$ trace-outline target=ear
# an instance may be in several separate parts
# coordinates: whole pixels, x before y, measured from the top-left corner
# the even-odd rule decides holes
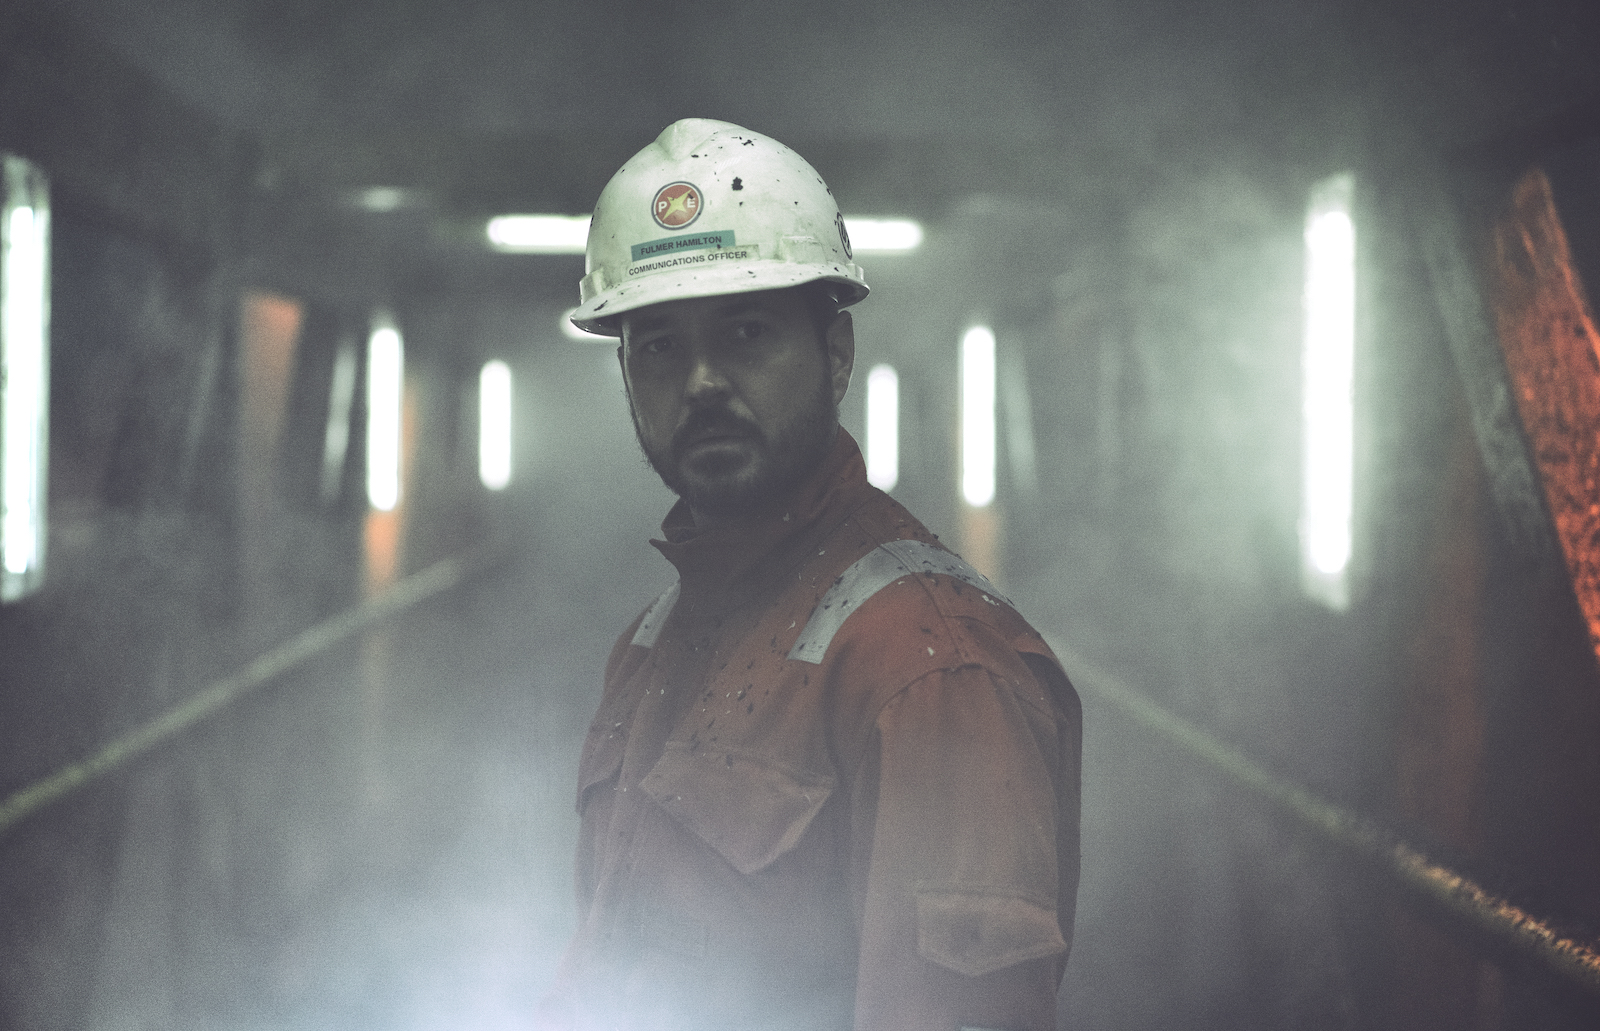
[[[631,389],[628,382],[627,366],[624,357],[624,345],[619,342],[616,351],[616,356],[618,363],[625,395],[631,407],[632,402],[631,395]]]
[[[846,396],[852,375],[855,355],[855,345],[852,317],[850,311],[839,311],[828,325],[824,337],[835,406],[841,403]]]

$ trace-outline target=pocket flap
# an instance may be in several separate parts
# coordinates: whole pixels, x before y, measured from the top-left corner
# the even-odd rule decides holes
[[[663,755],[640,786],[678,822],[719,853],[742,874],[752,874],[764,868],[795,845],[833,791],[834,777],[795,768],[747,753],[709,751],[699,746],[692,753],[684,742],[669,742]]]
[[[1014,964],[1063,952],[1067,949],[1054,908],[1012,892],[980,890],[941,890],[925,887],[916,892],[918,952],[927,959],[956,972],[973,977],[982,976]]]
[[[577,807],[580,815],[585,807],[586,796],[591,789],[618,777],[623,761],[627,738],[613,727],[597,725],[592,726],[584,744],[578,766]]]

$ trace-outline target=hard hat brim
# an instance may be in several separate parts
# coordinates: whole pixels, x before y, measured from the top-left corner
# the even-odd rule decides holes
[[[828,282],[839,286],[837,301],[841,308],[854,304],[866,297],[869,291],[863,280],[861,269],[855,265],[799,265],[784,261],[759,260],[727,264],[723,267],[686,269],[651,275],[601,292],[577,308],[569,319],[574,325],[591,334],[615,337],[622,335],[616,317],[657,303],[675,300],[789,288],[815,282]]]

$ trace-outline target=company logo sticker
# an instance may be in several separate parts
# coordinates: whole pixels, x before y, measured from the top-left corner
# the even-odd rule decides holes
[[[842,247],[847,260],[853,259],[853,253],[851,244],[842,212],[836,212],[836,224]]]
[[[657,193],[652,203],[652,215],[656,223],[666,229],[678,229],[688,226],[698,218],[703,205],[701,193],[692,183],[679,181],[663,186]]]

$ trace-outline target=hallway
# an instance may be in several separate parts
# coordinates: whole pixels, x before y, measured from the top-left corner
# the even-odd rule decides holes
[[[572,325],[591,217],[606,177],[677,118],[706,115],[769,133],[815,162],[871,294],[854,307],[856,370],[838,415],[892,495],[997,585],[1057,648],[1084,701],[1083,877],[1058,1026],[1096,1031],[1570,1031],[1600,1024],[1600,344],[1593,306],[1600,267],[1600,16],[1579,0],[1232,2],[1200,9],[1172,1],[831,6],[390,0],[16,0],[0,18],[0,1031],[440,1031],[527,1028],[572,932],[576,765],[614,638],[675,576],[649,543],[673,499],[640,455],[615,346]],[[805,238],[782,236],[766,257],[807,253]],[[732,230],[697,227],[706,252]]]

